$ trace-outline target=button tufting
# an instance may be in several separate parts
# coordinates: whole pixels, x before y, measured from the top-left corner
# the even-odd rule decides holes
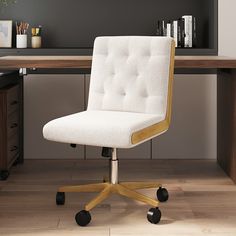
[[[123,96],[126,96],[126,92],[124,91],[123,91],[119,93]]]
[[[141,96],[147,98],[148,96],[148,94],[146,90],[141,92]]]
[[[103,54],[95,52],[95,68],[91,77],[94,82],[93,86],[101,84],[105,84],[105,90],[103,91],[103,86],[95,87],[100,89],[94,97],[94,103],[90,98],[91,107],[97,109],[104,106],[108,109],[116,109],[120,111],[128,111],[148,113],[157,113],[165,104],[159,100],[162,99],[166,99],[166,93],[159,94],[162,87],[167,88],[166,83],[168,82],[169,45],[169,39],[155,37],[154,39],[147,37],[143,37],[132,39],[132,36],[126,43],[123,38],[115,37],[105,43],[96,44],[96,46]],[[163,49],[162,48],[163,45],[167,45]]]

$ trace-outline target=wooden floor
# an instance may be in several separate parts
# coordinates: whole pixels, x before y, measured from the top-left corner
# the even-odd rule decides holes
[[[55,194],[58,186],[68,184],[80,184],[90,182],[98,182],[107,173],[108,167],[107,161],[44,161],[26,161],[23,166],[14,167],[10,178],[5,182],[0,182],[0,235],[35,236],[41,235],[46,236],[68,236],[73,235],[114,236],[123,235],[127,236],[152,235],[207,236],[236,236],[236,187],[217,165],[214,161],[198,161],[188,160],[163,161],[159,160],[147,161],[128,161],[124,160],[120,162],[120,180],[160,180],[169,191],[171,199],[160,206],[163,216],[161,222],[157,225],[153,225],[147,222],[146,215],[149,206],[144,205],[119,196],[113,196],[92,211],[92,221],[89,227],[81,228],[74,222],[74,216],[94,194],[80,193],[67,194],[65,206],[55,206]],[[151,197],[155,197],[155,189],[141,191]]]

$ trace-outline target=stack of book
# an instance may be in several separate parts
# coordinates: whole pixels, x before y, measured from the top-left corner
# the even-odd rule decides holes
[[[186,15],[177,20],[167,22],[163,20],[159,20],[158,22],[157,31],[157,35],[160,36],[166,36],[173,37],[175,41],[176,45],[176,47],[185,48],[189,48],[196,47],[197,42],[196,27],[196,19],[194,16],[190,15]]]

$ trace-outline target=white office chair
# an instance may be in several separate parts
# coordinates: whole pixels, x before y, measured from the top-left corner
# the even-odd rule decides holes
[[[103,147],[102,155],[110,158],[110,180],[106,182],[101,183],[76,186],[67,186],[59,188],[56,198],[57,205],[63,205],[65,202],[65,192],[100,192],[94,199],[87,204],[83,210],[76,214],[75,218],[78,225],[85,226],[92,220],[89,211],[104,200],[112,193],[117,193],[122,195],[148,204],[153,207],[148,211],[147,218],[150,222],[155,224],[159,222],[161,218],[161,212],[158,207],[160,202],[168,201],[168,191],[156,182],[118,182],[118,161],[116,153],[116,148],[132,148],[165,132],[169,128],[171,116],[172,98],[172,89],[174,69],[175,44],[171,38],[164,37],[132,36],[121,36],[119,37],[99,37],[95,39],[91,76],[88,106],[87,110],[51,121],[44,126],[43,134],[46,139],[63,143],[89,145]],[[148,188],[155,188],[159,188],[157,191],[157,200],[152,199],[139,193],[134,190]]]

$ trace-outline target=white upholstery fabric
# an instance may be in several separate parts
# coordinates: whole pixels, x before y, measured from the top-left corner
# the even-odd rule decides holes
[[[138,36],[136,37],[125,36],[121,37],[99,37],[95,40],[91,78],[89,97],[88,110],[104,110],[123,111],[158,114],[164,117],[166,113],[170,58],[171,42],[172,38],[160,37],[154,37]]]
[[[131,142],[131,137],[134,132],[159,122],[162,118],[157,115],[151,114],[135,113],[127,112],[105,111],[85,111],[57,119],[50,122],[44,126],[43,133],[45,138],[54,141],[66,143],[82,144],[87,145],[106,147],[128,148],[133,146]]]
[[[121,36],[119,37],[99,37],[95,40],[88,105],[87,111],[57,119],[46,124],[43,130],[44,137],[49,140],[61,142],[110,147],[127,148],[133,147],[131,140],[132,133],[164,120],[166,116],[170,62],[171,46],[172,39],[165,37],[127,36]]]

